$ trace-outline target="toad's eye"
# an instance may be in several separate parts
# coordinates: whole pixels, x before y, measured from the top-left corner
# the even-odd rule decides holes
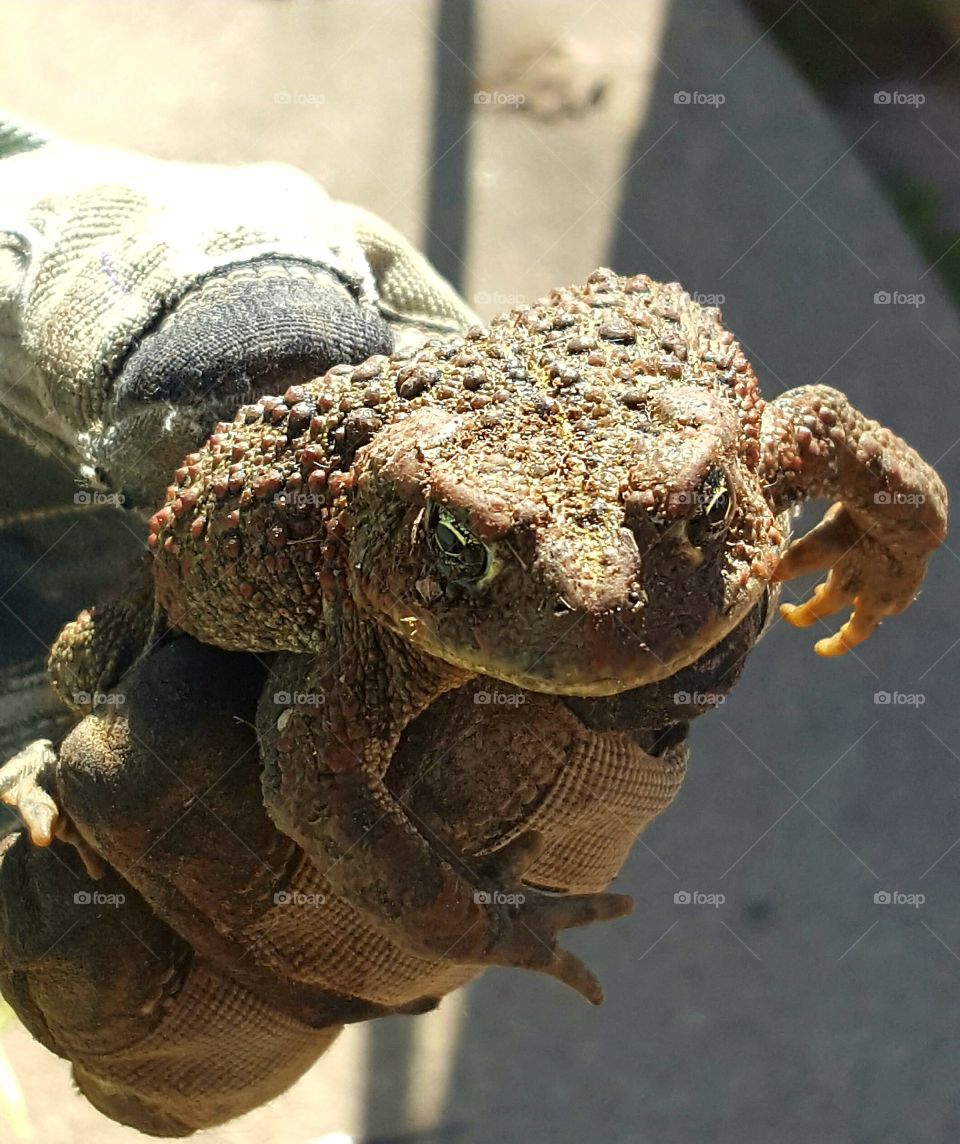
[[[460,582],[474,584],[483,579],[491,568],[492,551],[479,540],[446,508],[434,504],[431,508],[428,520],[428,533],[430,544],[449,577]]]
[[[689,540],[698,547],[702,547],[723,535],[729,523],[735,504],[735,498],[722,471],[718,469],[711,469],[701,485],[696,498],[697,512],[689,522],[687,532]]]

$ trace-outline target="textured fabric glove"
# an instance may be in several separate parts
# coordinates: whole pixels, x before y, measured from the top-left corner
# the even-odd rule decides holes
[[[0,116],[0,426],[70,466],[87,486],[122,495],[125,506],[150,510],[183,458],[242,403],[348,363],[463,327],[475,319],[449,286],[386,224],[363,210],[334,202],[304,173],[274,163],[234,168],[176,163],[56,140]],[[76,1084],[99,1110],[144,1132],[177,1136],[222,1121],[279,1094],[306,1069],[336,1035],[341,1023],[388,1010],[334,994],[330,1018],[291,1014],[287,993],[300,994],[273,973],[248,984],[197,952],[112,871],[85,890],[84,872],[70,847],[35,848],[19,833],[0,840],[0,984],[20,1018],[46,1046],[73,1061]],[[48,731],[50,693],[43,672],[15,670],[0,679],[0,762],[15,747]],[[250,662],[230,656],[231,670],[213,678],[196,671],[192,691],[202,719],[218,712],[217,685],[234,700]],[[208,739],[187,719],[197,759],[220,775],[223,745],[252,725],[253,707],[244,721],[225,720]],[[268,845],[291,845],[273,831],[262,810],[253,743],[236,745],[236,759],[247,757],[254,799],[240,799],[231,812],[261,817]],[[174,734],[184,726],[184,696],[166,680],[150,694],[173,694],[173,708],[158,711],[156,734]],[[116,909],[80,908],[112,893]],[[175,641],[166,658],[184,653],[184,641]],[[228,878],[231,862],[216,867]]]
[[[58,454],[89,487],[122,494],[127,507],[152,507],[183,457],[243,402],[322,373],[336,363],[357,361],[436,332],[455,332],[475,318],[448,284],[387,224],[358,208],[334,202],[314,180],[296,168],[270,163],[233,167],[172,162],[54,139],[0,116],[0,424],[35,447]]]
[[[86,488],[117,494],[126,507],[151,511],[182,459],[244,402],[348,362],[468,325],[475,317],[446,282],[386,223],[359,208],[335,202],[306,173],[278,164],[229,167],[163,161],[117,150],[72,144],[0,114],[0,427],[69,466]],[[38,737],[55,736],[64,713],[35,662],[0,671],[0,758]],[[0,481],[21,480],[16,458],[0,452]]]

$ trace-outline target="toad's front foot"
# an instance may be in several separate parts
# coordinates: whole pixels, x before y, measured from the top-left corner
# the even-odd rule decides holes
[[[627,895],[604,893],[573,895],[546,892],[526,885],[520,880],[521,873],[531,865],[543,848],[542,837],[530,831],[494,854],[480,872],[480,884],[474,897],[489,919],[488,937],[483,948],[470,954],[458,947],[469,942],[472,935],[468,933],[448,951],[447,956],[482,964],[531,969],[554,977],[577,991],[593,1004],[600,1004],[604,997],[597,979],[576,955],[558,946],[558,934],[562,930],[618,918],[633,912],[633,900]]]
[[[0,768],[0,800],[14,810],[27,828],[32,844],[42,847],[48,846],[55,839],[73,845],[77,850],[89,875],[95,879],[101,877],[105,869],[105,862],[82,837],[55,797],[58,757],[50,740],[36,740],[18,753]]]
[[[820,525],[789,546],[774,576],[783,581],[818,569],[830,568],[827,578],[804,604],[782,606],[783,617],[796,626],[805,627],[848,606],[853,612],[836,634],[815,644],[818,654],[839,656],[867,639],[884,618],[904,611],[915,598],[934,550],[943,542],[947,527],[947,492],[938,474],[915,450],[889,430],[856,410],[842,393],[828,386],[814,385],[791,390],[766,405],[761,416],[762,464],[773,510],[778,513],[809,499],[834,501]]]
[[[815,651],[822,656],[838,656],[865,641],[885,617],[901,612],[913,601],[924,577],[930,552],[928,544],[916,553],[903,543],[895,547],[882,542],[878,526],[871,530],[860,525],[843,504],[834,504],[821,523],[789,547],[776,572],[777,580],[787,580],[811,571],[830,568],[827,579],[817,586],[810,598],[799,605],[783,604],[780,613],[794,626],[804,628],[847,607],[852,607],[852,613],[837,633],[816,643]]]

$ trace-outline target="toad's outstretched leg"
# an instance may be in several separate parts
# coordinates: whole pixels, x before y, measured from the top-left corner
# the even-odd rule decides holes
[[[947,493],[938,475],[910,446],[887,429],[856,411],[841,392],[824,385],[793,389],[765,407],[762,419],[762,471],[768,475],[768,493],[777,512],[806,499],[827,499],[835,502],[819,525],[788,547],[775,576],[782,581],[819,569],[829,569],[828,577],[802,605],[782,605],[781,612],[792,625],[806,627],[849,606],[853,613],[834,636],[819,640],[814,649],[823,656],[840,655],[864,641],[885,617],[900,612],[912,602],[925,575],[928,559],[945,537],[947,517]]]

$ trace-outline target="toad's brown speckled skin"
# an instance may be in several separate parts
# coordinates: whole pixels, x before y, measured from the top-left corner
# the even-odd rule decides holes
[[[598,271],[582,288],[557,291],[541,305],[516,311],[458,339],[429,342],[417,352],[334,369],[322,379],[242,410],[234,424],[220,426],[203,450],[187,459],[167,504],[152,520],[160,599],[175,622],[207,641],[238,649],[312,651],[327,645],[332,613],[346,603],[419,651],[473,673],[487,671],[522,686],[568,694],[609,694],[669,676],[721,639],[754,606],[779,559],[783,528],[765,499],[759,470],[761,405],[754,374],[715,310],[694,305],[680,287]],[[451,581],[428,548],[426,504],[445,506],[495,552],[496,574],[473,589]],[[696,546],[685,535],[719,474],[736,500],[731,519],[718,542]]]
[[[184,463],[151,525],[158,597],[172,623],[204,641],[232,649],[283,652],[275,666],[279,679],[319,699],[282,715],[265,699],[259,716],[267,803],[277,824],[314,856],[339,893],[387,922],[407,945],[433,957],[454,953],[473,963],[536,964],[561,927],[623,912],[625,901],[610,895],[556,901],[530,892],[521,911],[477,900],[476,884],[455,869],[383,782],[402,729],[441,696],[481,672],[530,690],[596,698],[650,686],[699,660],[758,606],[774,581],[816,567],[832,567],[827,584],[787,617],[801,626],[850,603],[854,615],[819,651],[838,652],[866,637],[882,617],[908,605],[945,530],[945,492],[935,473],[906,444],[854,411],[839,392],[820,387],[796,390],[765,406],[752,369],[716,310],[695,304],[680,286],[598,270],[583,286],[561,290],[458,338],[430,341],[417,351],[336,368],[322,378],[245,408]],[[784,554],[787,508],[809,495],[836,500],[823,525]],[[595,998],[596,985],[576,959],[566,955],[544,968]],[[479,562],[470,576],[440,547],[440,519]],[[511,854],[502,878],[521,869]]]

